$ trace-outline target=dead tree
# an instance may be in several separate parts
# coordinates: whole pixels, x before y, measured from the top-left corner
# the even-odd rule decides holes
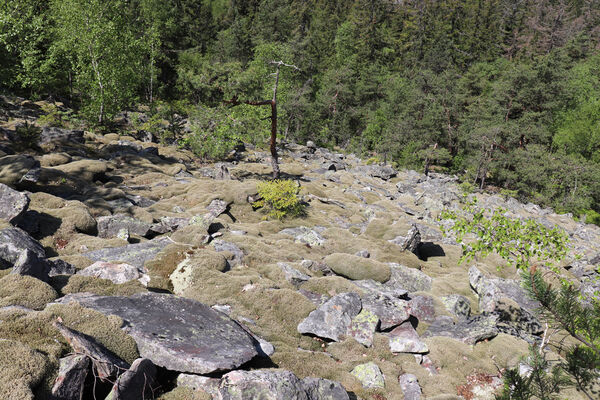
[[[299,71],[299,68],[294,65],[287,64],[282,61],[271,61],[270,64],[276,65],[276,71],[273,75],[275,76],[275,81],[273,89],[273,96],[271,100],[255,101],[240,101],[235,97],[225,103],[235,106],[241,104],[246,104],[256,106],[267,105],[271,104],[271,116],[266,118],[271,118],[271,131],[270,144],[271,162],[273,170],[273,179],[278,179],[280,174],[276,144],[277,134],[277,95],[280,70],[282,66],[289,67]]]

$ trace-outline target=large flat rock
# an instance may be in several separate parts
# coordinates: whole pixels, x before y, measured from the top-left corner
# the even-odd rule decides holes
[[[86,292],[63,297],[57,302],[66,303],[74,301],[85,307],[93,309],[107,315],[117,315],[125,321],[123,329],[136,340],[141,357],[151,360],[154,364],[171,370],[190,373],[203,374],[231,370],[245,363],[257,355],[258,342],[237,323],[222,313],[218,312],[199,302],[169,294],[141,293],[129,297],[111,296],[97,296]]]
[[[139,268],[142,268],[146,262],[151,260],[171,242],[167,239],[156,239],[141,243],[134,244],[113,248],[106,248],[85,253],[82,255],[93,261],[116,262],[126,263]]]

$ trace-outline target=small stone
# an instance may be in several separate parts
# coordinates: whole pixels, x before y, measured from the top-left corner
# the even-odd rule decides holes
[[[287,228],[279,232],[286,235],[294,236],[296,242],[307,244],[310,246],[320,246],[324,244],[325,240],[318,232],[309,228],[305,227],[300,227],[296,228]]]
[[[369,362],[369,363],[357,365],[351,372],[361,383],[364,388],[371,389],[379,388],[383,389],[385,385],[384,377],[379,367],[373,362]]]
[[[404,400],[421,400],[421,388],[415,375],[406,373],[400,376],[399,379],[399,383],[404,395]]]
[[[370,258],[370,254],[368,250],[359,250],[355,255],[359,257],[368,258]]]
[[[418,254],[418,248],[421,242],[421,235],[417,226],[414,223],[411,228],[406,235],[402,236],[398,236],[388,242],[398,245],[403,251],[407,250],[415,254]]]

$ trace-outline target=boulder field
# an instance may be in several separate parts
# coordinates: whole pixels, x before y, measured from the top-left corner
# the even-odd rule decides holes
[[[537,305],[521,289],[517,272],[496,255],[460,265],[461,246],[452,235],[442,235],[442,209],[460,210],[463,193],[455,177],[395,170],[389,166],[365,163],[354,155],[290,143],[280,145],[282,176],[298,182],[306,213],[302,217],[271,221],[251,204],[257,197],[257,183],[270,177],[269,154],[250,145],[219,164],[202,163],[190,152],[173,147],[136,140],[134,136],[45,128],[35,151],[20,149],[14,127],[6,123],[0,132],[0,399],[311,399],[447,399],[492,399],[502,384],[502,369],[519,365],[530,344],[539,343],[546,327],[536,314]],[[597,265],[600,258],[600,229],[546,209],[488,193],[470,193],[483,208],[503,207],[511,217],[534,218],[540,223],[565,230],[570,238],[570,254],[560,267],[568,276],[578,280],[583,294],[599,291]],[[575,391],[564,393],[568,399],[584,398]]]

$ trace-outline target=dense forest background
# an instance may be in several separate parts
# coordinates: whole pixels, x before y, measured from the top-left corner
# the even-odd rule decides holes
[[[278,92],[280,138],[301,142],[312,140],[323,146],[336,146],[405,167],[422,168],[426,164],[443,171],[459,174],[463,180],[479,187],[494,187],[522,198],[600,222],[600,0],[80,0],[0,0],[0,89],[34,99],[57,99],[75,108],[88,123],[105,128],[124,110],[146,110],[139,126],[168,141],[175,141],[205,157],[219,157],[239,140],[262,144],[269,134],[268,110],[261,107],[227,105],[226,100],[264,100],[272,97],[274,67],[268,62],[281,60],[300,69],[282,68]],[[176,122],[185,117],[189,123],[185,129]]]

